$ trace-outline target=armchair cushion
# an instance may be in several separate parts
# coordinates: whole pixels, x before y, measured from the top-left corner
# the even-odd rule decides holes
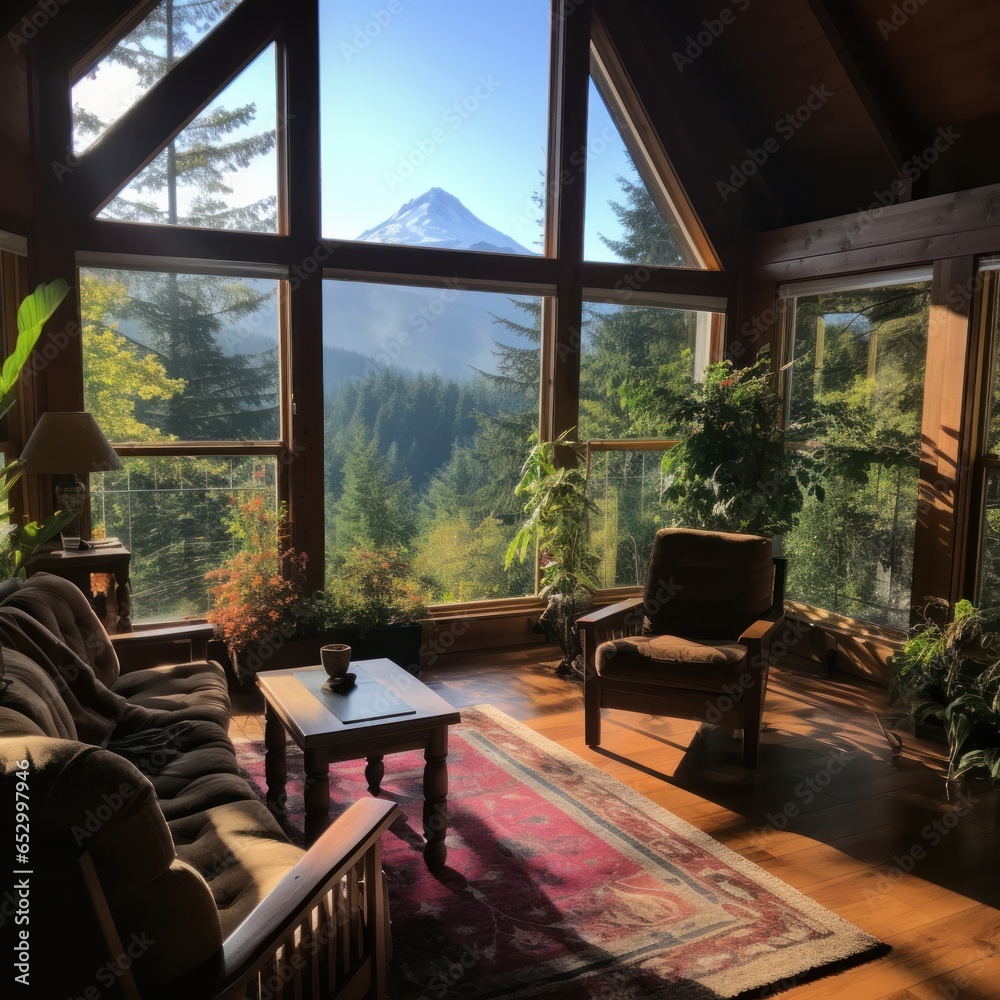
[[[671,635],[652,636],[632,636],[611,640],[600,645],[597,651],[597,667],[600,677],[705,691],[720,691],[733,682],[734,671],[746,658],[745,646],[724,642],[703,644]]]
[[[33,884],[32,931],[39,941],[59,941],[59,961],[50,968],[38,967],[40,996],[65,995],[66,974],[102,967],[108,956],[108,947],[94,909],[80,857],[86,852],[103,892],[117,934],[125,948],[140,942],[132,969],[144,993],[196,967],[221,949],[221,924],[209,888],[196,871],[176,858],[171,837],[148,780],[125,760],[105,750],[74,741],[17,737],[4,740],[0,753],[3,784],[16,780],[17,761],[28,760],[31,801]],[[13,801],[13,788],[3,788],[6,801]],[[68,928],[67,913],[79,916]]]
[[[773,595],[773,568],[771,540],[762,536],[666,527],[657,532],[649,563],[644,600],[645,612],[643,631],[646,635],[679,634],[698,639],[722,636],[739,636],[753,621],[766,615],[771,607]]]
[[[208,809],[169,822],[178,856],[198,871],[207,882],[219,911],[224,936],[228,936],[268,894],[303,855],[303,851],[289,843],[268,809],[256,797]]]

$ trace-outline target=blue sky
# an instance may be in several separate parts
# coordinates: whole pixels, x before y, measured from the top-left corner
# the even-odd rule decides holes
[[[541,233],[532,195],[543,188],[548,122],[549,4],[544,0],[321,0],[323,235],[350,239],[390,217],[407,201],[436,185],[449,191],[487,223],[533,249]],[[586,256],[593,260],[615,259],[596,236],[599,232],[616,238],[620,229],[607,202],[622,197],[617,175],[634,176],[610,117],[592,84],[590,98]],[[275,127],[274,55],[269,48],[215,102],[231,107],[254,100],[259,108],[253,132]],[[94,79],[84,79],[74,90],[74,100],[106,118],[114,118],[134,102],[138,92],[134,79],[123,67],[103,65]],[[249,202],[276,191],[276,158],[272,155],[229,177],[234,205]]]
[[[374,8],[369,0],[322,1],[324,234],[349,239],[394,214],[403,203],[436,185],[450,191],[484,221],[531,248],[540,235],[532,194],[542,189],[547,147],[549,55],[549,6],[546,0],[445,0],[419,4],[409,0]],[[614,176],[629,170],[621,143],[592,143],[602,153],[591,160],[588,230],[614,233],[618,228],[606,202],[621,193]],[[609,115],[592,87],[591,132],[597,136],[615,136]],[[608,254],[593,240],[587,255],[599,259]]]

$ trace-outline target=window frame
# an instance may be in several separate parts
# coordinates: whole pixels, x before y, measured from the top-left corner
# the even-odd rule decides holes
[[[136,133],[148,141],[152,128],[160,128],[165,143],[178,120],[191,118],[223,89],[214,83],[191,97],[169,83],[142,98],[81,160],[82,169],[46,197],[50,210],[69,219],[63,235],[48,234],[70,280],[73,266],[80,260],[107,267],[123,261],[144,261],[149,269],[182,271],[216,262],[252,273],[259,267],[282,271],[279,294],[281,359],[281,439],[267,442],[180,442],[122,445],[121,456],[267,455],[278,459],[278,498],[288,503],[291,545],[311,553],[308,585],[323,586],[323,493],[309,484],[322,481],[322,345],[309,333],[322,323],[322,282],[325,277],[435,285],[458,281],[467,286],[545,295],[538,428],[548,441],[577,424],[580,364],[580,328],[585,289],[628,301],[638,291],[653,304],[671,306],[671,297],[714,299],[719,320],[713,325],[711,361],[723,356],[722,319],[734,290],[687,198],[592,0],[552,0],[549,105],[549,158],[546,186],[546,256],[533,258],[322,239],[319,140],[318,0],[312,0],[284,9],[277,23],[273,11],[236,10],[215,27],[179,65],[187,77],[194,66],[222,60],[238,74],[274,40],[277,49],[278,149],[278,234],[190,229],[95,219],[96,213],[128,180],[84,162],[98,149],[102,168],[123,163],[120,138]],[[584,182],[572,156],[587,145],[587,92],[595,52],[662,187],[697,248],[705,269],[589,262],[583,256]],[[117,41],[123,27],[135,25],[156,3],[146,0],[109,28],[67,45],[61,56],[66,72],[94,62]],[[48,148],[63,148],[71,139],[71,121],[65,113],[45,115],[66,97],[50,86],[40,100]],[[77,349],[68,360],[82,393],[82,353]],[[479,611],[511,607],[506,601],[475,603]],[[242,31],[240,52],[229,52],[238,21]],[[553,183],[571,168],[581,183]],[[153,107],[167,107],[171,114],[148,122]],[[517,598],[519,608],[537,605],[536,598]],[[45,373],[58,386],[66,373]]]

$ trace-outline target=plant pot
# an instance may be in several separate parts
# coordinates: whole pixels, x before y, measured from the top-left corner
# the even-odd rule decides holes
[[[352,661],[382,658],[391,660],[415,676],[419,674],[420,653],[422,642],[422,624],[410,624],[370,629],[363,636],[357,628],[340,628],[329,630],[315,637],[306,639],[285,639],[279,636],[275,642],[245,649],[233,658],[238,677],[242,679],[251,677],[261,670],[286,669],[321,664],[320,648],[325,644],[342,643],[352,646]]]
[[[358,628],[336,628],[327,633],[329,637],[324,641],[344,643],[352,647],[352,661],[383,658],[389,659],[415,676],[419,675],[423,628],[420,622],[370,629],[363,636]]]
[[[274,642],[246,648],[231,656],[238,677],[242,680],[251,677],[261,670],[285,669],[316,665],[321,662],[319,649],[328,642],[341,640],[328,639],[324,636],[306,639],[285,639],[279,635]]]

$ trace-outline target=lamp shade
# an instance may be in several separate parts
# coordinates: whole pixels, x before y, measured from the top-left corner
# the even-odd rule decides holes
[[[123,464],[90,412],[50,412],[43,414],[20,455],[27,472],[34,474],[69,474],[77,475],[122,469]]]

